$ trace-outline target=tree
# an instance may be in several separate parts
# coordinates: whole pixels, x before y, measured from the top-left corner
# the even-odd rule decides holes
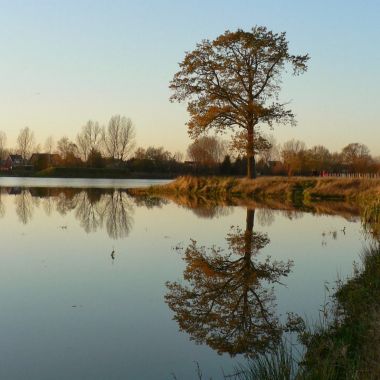
[[[331,171],[331,162],[332,164],[331,154],[327,148],[321,145],[317,145],[308,150],[309,159],[310,163],[310,169],[314,172]]]
[[[63,160],[63,164],[66,166],[76,166],[81,164],[81,161],[79,157],[78,159],[78,148],[76,144],[68,139],[68,137],[64,136],[57,142],[57,149]]]
[[[168,161],[172,159],[172,156],[170,152],[165,150],[163,147],[158,147],[150,146],[146,149],[145,154],[145,159],[156,161]]]
[[[189,158],[199,164],[206,165],[214,165],[222,160],[226,152],[226,144],[221,140],[216,137],[210,136],[202,136],[195,141],[189,145],[187,152]]]
[[[76,144],[71,141],[70,141],[68,137],[64,136],[57,142],[57,149],[62,158],[65,159],[68,155],[73,154],[71,155],[76,155],[78,151]]]
[[[89,120],[82,128],[81,132],[78,134],[76,139],[79,152],[82,157],[84,161],[87,161],[90,152],[94,150],[99,151],[99,147],[101,142],[102,134],[102,130],[98,123],[91,120]]]
[[[135,144],[135,132],[133,124],[131,119],[119,115],[115,115],[111,117],[111,118],[106,129],[103,130],[102,140],[106,151],[109,156],[116,160],[122,161],[126,159],[133,149]]]
[[[179,151],[176,151],[173,155],[172,157],[174,161],[178,162],[182,162],[184,157],[183,153]]]
[[[86,163],[87,163],[87,166],[95,168],[103,168],[105,164],[104,160],[100,151],[99,151],[94,148],[92,148],[88,155]]]
[[[28,128],[30,127],[24,127],[20,132],[17,139],[18,150],[20,155],[22,156],[23,160],[26,160],[29,156],[30,155],[34,145],[34,136],[33,132]]]
[[[350,169],[352,171],[356,172],[360,172],[367,171],[372,162],[372,158],[370,154],[369,148],[366,145],[358,143],[350,143],[342,149],[342,153],[341,153],[343,164],[347,165]]]
[[[226,175],[230,175],[232,171],[232,165],[231,160],[229,155],[226,155],[224,158],[223,162],[220,165],[220,170],[222,174]]]
[[[53,137],[51,136],[49,136],[46,140],[44,146],[46,152],[50,154],[52,154],[55,146],[55,142]]]
[[[281,124],[294,123],[294,116],[291,110],[287,109],[285,104],[277,100],[281,87],[281,75],[287,64],[291,65],[294,74],[304,73],[307,68],[308,55],[291,55],[288,50],[288,43],[285,33],[276,34],[263,27],[255,26],[249,33],[239,29],[235,32],[227,31],[213,41],[205,40],[198,44],[195,50],[187,53],[169,86],[174,92],[170,101],[188,101],[189,122],[187,123],[190,136],[195,139],[209,129],[215,129],[218,133],[230,129],[240,137],[244,135],[246,155],[248,160],[247,171],[247,176],[251,178],[255,177],[255,146],[260,135],[260,126],[267,123],[271,128],[276,123]]]
[[[6,143],[7,139],[6,134],[2,131],[0,131],[0,159],[4,159],[6,154]]]
[[[299,140],[292,139],[284,143],[281,152],[284,163],[288,171],[288,175],[292,175],[295,173],[300,174],[305,166],[306,150],[306,144]]]
[[[270,161],[274,161],[279,160],[280,156],[279,147],[273,135],[270,135],[262,137],[266,143],[262,142],[262,148],[257,151],[258,154],[265,164],[268,165]]]
[[[141,160],[162,161],[168,161],[174,159],[174,157],[170,152],[165,150],[162,146],[160,147],[149,146],[145,151],[145,149],[141,147],[136,150],[134,156],[135,159]]]

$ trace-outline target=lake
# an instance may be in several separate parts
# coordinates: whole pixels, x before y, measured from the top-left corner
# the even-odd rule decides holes
[[[143,180],[89,180],[0,178],[0,230],[1,252],[0,279],[0,379],[173,379],[184,380],[196,378],[196,362],[200,367],[205,377],[222,378],[222,370],[228,374],[238,362],[244,363],[244,353],[263,352],[277,343],[287,319],[287,313],[294,313],[310,320],[316,320],[328,298],[326,287],[332,289],[336,280],[352,274],[354,262],[360,261],[359,254],[366,240],[356,211],[349,207],[325,205],[317,210],[278,209],[257,205],[221,205],[195,200],[181,202],[154,198],[132,198],[125,189],[167,182]]]

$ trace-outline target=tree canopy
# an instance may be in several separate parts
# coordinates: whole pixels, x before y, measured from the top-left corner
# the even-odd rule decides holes
[[[227,31],[212,41],[206,39],[197,45],[195,50],[186,53],[184,60],[179,64],[180,69],[175,75],[169,86],[173,90],[172,101],[187,101],[190,119],[187,124],[189,133],[192,138],[196,138],[212,128],[218,132],[231,128],[240,140],[243,133],[248,164],[247,176],[255,177],[255,146],[261,136],[259,127],[263,124],[267,124],[271,127],[276,123],[294,123],[294,115],[286,103],[282,103],[277,99],[281,88],[281,76],[287,64],[291,66],[294,75],[302,73],[307,70],[308,55],[293,55],[289,53],[288,44],[285,33],[274,33],[261,26],[255,26],[248,32],[239,29],[235,32]]]

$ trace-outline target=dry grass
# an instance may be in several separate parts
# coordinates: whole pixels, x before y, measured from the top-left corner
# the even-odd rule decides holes
[[[314,194],[317,196],[327,196],[332,195],[342,196],[346,199],[351,199],[355,198],[359,195],[370,194],[375,194],[380,195],[380,179],[364,179],[357,178],[353,179],[339,178],[321,178],[316,181],[316,184],[310,192],[310,194]]]
[[[380,237],[380,179],[317,178],[299,177],[261,177],[254,180],[229,177],[195,177],[187,176],[178,178],[167,185],[153,186],[149,188],[133,189],[127,191],[133,196],[144,196],[151,195],[168,198],[185,207],[196,208],[206,208],[213,209],[217,206],[226,205],[238,205],[253,208],[266,208],[287,211],[297,210],[320,214],[329,214],[340,215],[348,219],[361,215],[364,225],[369,224],[373,230],[376,226],[376,231],[371,232]]]
[[[336,199],[355,200],[359,195],[370,196],[380,196],[380,179],[369,179],[323,178],[293,177],[261,177],[255,180],[243,178],[223,177],[198,177],[186,176],[177,178],[176,180],[166,185],[156,186],[146,189],[137,189],[133,190],[134,193],[175,194],[175,193],[186,194],[209,195],[215,194],[246,197],[267,198],[277,198],[282,199],[292,197],[295,193],[300,194],[306,199],[311,198],[311,199],[338,198]]]

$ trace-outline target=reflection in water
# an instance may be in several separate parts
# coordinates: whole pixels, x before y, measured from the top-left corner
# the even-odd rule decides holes
[[[266,234],[253,232],[254,218],[254,210],[248,208],[245,232],[238,228],[233,228],[227,236],[228,248],[227,252],[215,246],[209,249],[198,246],[194,240],[185,250],[183,259],[186,263],[184,274],[185,285],[177,282],[167,282],[168,291],[165,300],[174,313],[174,319],[178,322],[180,329],[189,333],[192,339],[199,343],[206,343],[219,353],[254,355],[269,350],[279,343],[283,332],[287,327],[281,323],[275,311],[276,303],[273,284],[280,283],[280,278],[289,275],[293,262],[273,261],[268,257],[262,261],[258,261],[258,256],[260,252],[270,241]]]
[[[133,200],[137,207],[144,206],[148,209],[154,208],[156,207],[160,208],[164,205],[168,205],[169,201],[163,198],[152,196],[147,196],[143,196],[134,197]]]
[[[0,188],[0,218],[4,217],[5,215],[5,206],[2,199],[3,193],[3,189]]]
[[[203,218],[208,218],[212,219],[213,218],[224,217],[230,215],[232,212],[232,207],[214,205],[210,207],[202,207],[194,208],[193,211],[196,216]]]
[[[86,233],[96,232],[102,225],[104,215],[104,211],[103,207],[100,207],[100,197],[92,197],[89,191],[84,191],[74,196],[74,203],[76,204],[75,213],[76,217],[80,220],[81,225]]]
[[[259,225],[263,227],[270,226],[272,225],[275,220],[275,211],[271,209],[267,208],[262,208],[256,211],[256,217]]]
[[[114,239],[124,238],[128,235],[132,227],[133,222],[132,215],[133,211],[133,207],[129,197],[125,192],[115,191],[110,194],[106,194],[101,198],[102,202],[98,202],[102,205],[102,213],[104,213],[104,217],[107,231],[110,237]]]
[[[27,224],[32,219],[33,215],[34,208],[39,206],[39,198],[33,198],[29,191],[25,189],[21,189],[19,193],[15,195],[16,212],[20,221],[24,224]]]
[[[105,227],[109,236],[113,239],[119,239],[127,237],[133,225],[133,214],[134,210],[133,203],[127,193],[122,190],[84,189],[74,189],[66,188],[62,189],[46,188],[10,188],[5,189],[7,193],[14,196],[15,207],[17,215],[21,223],[28,224],[32,220],[35,207],[39,207],[41,203],[43,209],[48,217],[55,210],[63,216],[73,212],[82,227],[87,233],[94,232],[101,228]],[[0,191],[0,217],[5,216],[5,210]]]

